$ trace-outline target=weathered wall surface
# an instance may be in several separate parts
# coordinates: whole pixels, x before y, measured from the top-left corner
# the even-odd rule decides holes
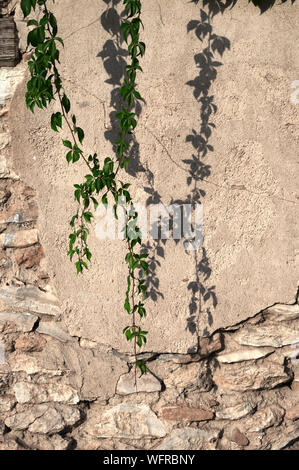
[[[298,107],[290,102],[291,84],[296,78],[298,26],[298,5],[277,7],[260,16],[258,10],[242,1],[222,15],[216,15],[211,23],[212,33],[222,37],[225,50],[222,57],[214,51],[215,60],[223,64],[213,68],[219,72],[208,90],[206,79],[201,79],[218,110],[209,119],[216,125],[207,141],[213,148],[202,161],[204,168],[194,169],[182,160],[191,160],[196,151],[186,139],[194,131],[199,134],[202,126],[201,105],[192,94],[202,86],[195,80],[203,72],[194,59],[204,48],[192,30],[187,34],[187,23],[200,18],[200,7],[180,0],[159,2],[150,0],[143,7],[144,32],[143,37],[148,47],[143,63],[144,71],[138,78],[139,86],[147,104],[143,105],[136,137],[135,178],[131,178],[134,201],[143,202],[150,198],[168,205],[172,201],[186,201],[192,197],[196,177],[212,172],[196,185],[206,193],[201,199],[204,210],[205,257],[200,250],[196,264],[192,253],[186,254],[182,241],[176,245],[172,239],[163,245],[164,257],[154,244],[153,253],[162,266],[153,266],[156,283],[152,284],[152,296],[158,300],[148,300],[149,349],[157,351],[187,352],[197,344],[196,334],[192,334],[192,315],[199,328],[199,334],[235,323],[276,302],[294,302],[298,281],[298,183],[297,179]],[[11,118],[14,136],[13,166],[19,174],[37,190],[41,216],[39,222],[42,240],[48,253],[49,273],[54,276],[59,297],[63,303],[64,318],[72,334],[86,337],[121,350],[129,348],[125,340],[120,342],[120,328],[128,322],[122,310],[126,268],[123,259],[124,249],[122,241],[104,241],[92,236],[90,242],[94,256],[91,270],[82,278],[78,278],[66,255],[68,241],[67,224],[75,209],[72,199],[72,185],[84,176],[85,168],[79,165],[67,167],[59,137],[49,129],[49,117],[55,106],[48,113],[38,112],[33,116],[25,109],[24,99],[25,83],[17,90]],[[124,58],[124,48],[120,47],[121,58],[116,57],[119,51],[110,32],[114,25],[100,20],[107,6],[103,1],[86,0],[83,14],[73,1],[64,0],[56,2],[55,12],[60,22],[60,31],[66,46],[61,58],[61,71],[68,93],[87,135],[86,151],[96,151],[103,157],[112,154],[111,143],[104,138],[113,136],[108,115],[114,111],[113,89],[118,89]],[[214,293],[190,314],[193,284],[199,277],[205,293]],[[208,278],[198,265],[204,257]],[[195,81],[197,85],[186,85],[187,81]],[[186,182],[192,171],[191,183]]]
[[[295,48],[298,5],[277,7],[261,16],[244,2],[212,19],[212,33],[222,36],[223,55],[214,80],[203,80],[202,45],[193,32],[186,33],[187,22],[201,18],[199,7],[176,0],[162,2],[149,1],[143,6],[144,38],[148,46],[139,87],[148,104],[143,105],[135,144],[136,158],[129,177],[136,201],[192,201],[194,190],[203,189],[205,248],[195,253],[185,253],[182,242],[153,243],[153,255],[162,264],[152,266],[159,283],[152,284],[152,298],[148,300],[149,319],[148,374],[138,381],[138,394],[134,387],[131,351],[120,337],[127,320],[122,310],[125,272],[122,241],[102,241],[92,235],[93,266],[80,280],[67,258],[67,223],[75,208],[71,198],[72,186],[85,174],[79,165],[67,168],[58,137],[49,130],[49,111],[30,115],[24,104],[26,60],[13,69],[1,69],[0,80],[5,80],[5,102],[1,109],[1,238],[0,339],[4,345],[4,362],[0,367],[0,448],[75,448],[242,449],[283,449],[298,439],[298,325],[299,309],[296,297],[298,282],[298,216],[298,186],[296,176],[298,107],[290,102],[291,84],[296,78]],[[117,68],[115,63],[118,47],[107,29],[114,31],[103,15],[108,5],[101,1],[87,0],[83,14],[70,0],[56,1],[55,10],[66,46],[62,59],[62,76],[87,135],[87,150],[95,150],[103,157],[111,154],[112,125],[108,116],[115,110],[111,93],[119,84],[123,63]],[[196,101],[192,92],[205,93],[218,108],[211,118],[216,127],[206,138],[210,147],[203,166],[184,163],[199,149],[186,136],[203,131],[202,103]],[[19,8],[15,14],[22,48],[26,37]],[[202,297],[198,303],[196,286],[202,288]]]

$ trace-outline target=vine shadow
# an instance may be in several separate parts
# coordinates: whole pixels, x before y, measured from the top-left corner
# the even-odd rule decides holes
[[[110,106],[112,110],[109,115],[110,126],[104,133],[105,138],[111,143],[114,152],[117,158],[116,146],[113,143],[118,140],[120,129],[116,114],[121,111],[121,106],[123,103],[120,93],[120,89],[125,76],[125,68],[127,64],[128,50],[122,47],[123,41],[120,30],[121,20],[124,15],[124,11],[119,13],[115,7],[123,0],[103,0],[107,7],[101,17],[101,26],[112,36],[105,43],[102,49],[96,56],[102,59],[103,65],[109,77],[105,82],[113,86],[111,93]],[[139,171],[145,171],[140,162],[139,145],[136,138],[132,133],[130,145],[130,153],[132,156],[128,171],[129,175],[136,176]],[[139,118],[142,110],[142,107],[139,102],[134,105],[133,110]]]
[[[187,28],[188,33],[192,31],[203,46],[202,51],[194,55],[194,61],[199,71],[198,75],[192,80],[188,81],[187,85],[193,88],[193,96],[201,106],[200,118],[201,126],[199,131],[192,129],[191,133],[186,136],[186,142],[190,142],[193,147],[194,152],[191,157],[182,161],[188,169],[187,184],[190,188],[190,194],[185,203],[191,203],[193,207],[197,204],[202,204],[205,193],[199,186],[200,181],[206,180],[210,177],[212,169],[205,161],[210,153],[214,151],[213,147],[210,143],[212,132],[216,127],[212,120],[213,115],[217,114],[217,106],[210,90],[213,83],[217,78],[218,71],[222,64],[219,60],[230,47],[230,42],[228,38],[216,34],[213,28],[212,21],[216,15],[222,14],[236,5],[237,0],[226,0],[222,1],[216,0],[190,0],[190,3],[198,4],[202,3],[200,10],[200,18],[189,21]],[[197,334],[198,342],[197,348],[200,348],[200,335],[205,336],[209,334],[209,329],[213,324],[212,308],[216,310],[218,303],[215,285],[209,285],[212,269],[204,243],[199,257],[199,252],[194,252],[195,278],[186,286],[190,292],[189,315],[186,328],[193,334]],[[275,4],[275,0],[253,0],[253,4],[259,8],[261,14],[265,12]],[[202,315],[206,316],[208,326],[201,333],[199,323]],[[189,351],[196,352],[196,347]],[[185,201],[178,201],[182,205]],[[295,0],[290,0],[294,4]]]
[[[192,154],[181,161],[188,175],[185,180],[190,192],[184,200],[172,198],[170,204],[184,205],[189,204],[194,208],[202,204],[206,194],[200,183],[208,180],[212,172],[212,168],[207,161],[209,155],[215,150],[210,142],[215,125],[212,118],[217,112],[217,106],[211,88],[217,77],[219,68],[223,65],[220,60],[230,48],[230,40],[226,37],[217,35],[213,26],[213,18],[236,6],[237,0],[191,0],[187,3],[201,4],[198,18],[189,21],[187,25],[187,34],[193,32],[202,45],[201,50],[194,55],[194,61],[199,74],[185,84],[193,89],[193,96],[200,106],[200,126],[198,130],[192,129],[184,140],[193,146]],[[110,106],[112,110],[109,115],[111,127],[105,131],[105,137],[112,145],[115,152],[114,142],[118,139],[119,127],[115,114],[120,111],[122,100],[120,93],[120,87],[125,75],[126,58],[128,54],[126,49],[122,48],[122,41],[120,33],[121,18],[125,16],[123,12],[119,14],[115,8],[122,0],[102,0],[106,3],[107,8],[101,17],[101,23],[103,27],[111,36],[97,56],[101,58],[106,71],[109,77],[105,82],[112,85]],[[200,249],[193,252],[194,278],[189,281],[187,287],[189,294],[189,314],[186,320],[186,330],[196,337],[195,345],[189,349],[188,353],[196,353],[200,347],[200,337],[209,335],[209,327],[213,326],[214,321],[212,310],[216,310],[218,303],[216,286],[209,283],[212,273],[212,267],[204,243]],[[149,272],[147,278],[148,295],[153,301],[157,301],[159,297],[164,298],[157,272],[165,256],[164,250],[167,240],[160,237],[142,244],[142,252],[149,252]],[[161,196],[155,187],[155,178],[147,161],[144,165],[140,160],[139,144],[135,135],[132,135],[130,145],[131,160],[128,171],[131,176],[136,176],[140,173],[144,173],[148,184],[143,188],[148,195],[146,205],[157,204],[163,204]],[[259,8],[261,15],[275,4],[275,0],[254,0],[253,3]],[[160,233],[164,222],[169,223],[169,218],[165,222],[162,217],[151,227],[151,231],[155,232],[159,225]],[[170,216],[170,229],[172,233],[176,228],[177,221]],[[139,118],[142,111],[142,106],[138,102],[134,110]],[[205,315],[207,326],[200,332],[200,322]],[[177,244],[180,240],[174,240]]]
[[[121,20],[124,15],[124,11],[119,13],[115,7],[123,0],[103,0],[108,7],[101,16],[101,21],[102,27],[112,36],[105,43],[102,49],[96,56],[102,59],[103,65],[109,77],[105,82],[112,85],[110,104],[112,110],[109,114],[110,127],[104,132],[105,138],[111,143],[113,151],[117,157],[116,147],[114,143],[118,140],[120,129],[116,115],[121,109],[123,102],[120,92],[121,85],[125,77],[125,68],[127,64],[126,59],[128,55],[127,49],[122,48],[123,41],[120,31]],[[161,265],[159,258],[164,256],[164,251],[161,245],[161,240],[156,240],[152,242],[143,243],[141,251],[149,253],[148,261],[149,267],[146,282],[148,295],[153,301],[157,301],[158,297],[164,297],[160,289],[160,281],[157,274],[157,270]],[[135,135],[133,133],[130,139],[130,162],[127,173],[134,177],[141,173],[145,173],[148,185],[144,190],[150,195],[146,204],[157,203],[161,202],[161,198],[154,188],[154,176],[147,163],[143,165],[140,160],[139,144]],[[140,102],[138,102],[134,105],[133,110],[139,118],[143,109]]]
[[[187,25],[187,33],[194,33],[201,44],[201,50],[194,55],[194,61],[199,73],[185,84],[193,89],[193,96],[200,106],[200,127],[197,131],[193,128],[185,138],[185,142],[191,144],[193,149],[190,157],[183,159],[182,163],[185,167],[188,175],[185,182],[189,188],[189,194],[185,200],[177,200],[173,202],[181,205],[190,204],[193,209],[198,205],[202,205],[206,193],[201,186],[201,181],[207,181],[212,172],[211,165],[207,162],[209,154],[215,150],[210,142],[212,136],[212,132],[216,127],[212,117],[217,113],[217,106],[211,90],[213,83],[217,78],[219,66],[224,65],[219,60],[230,47],[230,40],[226,37],[218,35],[213,28],[212,20],[218,14],[223,14],[225,10],[234,6],[237,0],[228,0],[224,2],[213,0],[202,0],[203,7],[199,9],[199,18],[190,20]],[[188,255],[193,257],[194,269],[194,278],[188,281],[187,289],[189,293],[189,315],[186,321],[186,328],[191,334],[196,336],[196,344],[189,349],[188,353],[197,353],[200,347],[200,337],[209,335],[209,329],[214,323],[212,311],[216,309],[218,304],[216,286],[209,282],[212,272],[212,268],[203,239],[202,246]],[[199,0],[192,0],[188,3],[198,4]],[[206,325],[201,332],[201,325],[204,321]]]

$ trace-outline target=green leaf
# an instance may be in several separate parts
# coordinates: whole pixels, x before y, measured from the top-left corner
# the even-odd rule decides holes
[[[89,262],[91,259],[92,255],[88,248],[86,248],[86,256]]]
[[[148,263],[144,261],[140,261],[140,263],[143,269],[146,271],[148,270]]]
[[[69,151],[66,156],[66,159],[69,164],[72,160],[73,155],[72,151]]]
[[[27,44],[30,45],[30,43],[33,47],[37,47],[39,42],[39,36],[38,29],[40,28],[36,28],[32,30],[31,30],[28,35],[27,38]]]
[[[82,261],[80,260],[76,262],[75,265],[77,270],[77,274],[82,273],[83,270],[82,265]]]
[[[86,221],[86,222],[91,223],[91,219],[93,216],[94,215],[90,212],[85,212],[84,211],[83,216]]]
[[[129,313],[130,313],[130,309],[131,311],[129,300],[127,296],[124,304],[124,306],[125,310]]]
[[[146,46],[144,42],[139,42],[139,47],[138,45],[141,57],[143,56],[145,52]]]
[[[68,140],[63,140],[63,145],[68,148],[72,149],[72,143]]]
[[[105,195],[107,194],[103,195],[102,199],[102,203],[105,207],[107,210],[108,204],[107,195]]]
[[[64,94],[62,98],[62,104],[67,114],[69,112],[71,107],[70,102],[70,101],[65,94]]]
[[[86,262],[82,261],[81,262],[82,267],[83,265],[88,271],[88,266]]]
[[[130,331],[131,330],[126,330],[125,333],[125,335],[128,341],[130,341],[132,338],[133,337]]]
[[[27,22],[27,27],[32,26],[37,26],[39,25],[37,21],[33,19],[32,19],[28,21]]]
[[[77,132],[80,143],[82,144],[84,137],[84,133],[83,128],[82,130],[79,126],[78,128],[77,126],[76,131]]]
[[[62,39],[59,37],[55,37],[55,40],[60,42],[64,48],[64,43]]]
[[[79,154],[78,150],[74,150],[73,153],[73,163],[77,163],[75,162],[79,161],[80,157],[80,152]]]
[[[137,361],[136,362],[136,367],[140,369],[141,373],[141,375],[144,375],[145,374],[147,369],[146,370],[146,366],[144,362],[139,360]]]
[[[140,94],[137,90],[133,90],[133,93],[136,98],[140,100],[142,99],[141,95]]]
[[[78,217],[78,215],[74,215],[71,220],[70,225],[72,227],[74,227],[75,221]],[[71,238],[71,235],[70,236]]]
[[[58,132],[57,126],[58,127],[62,128],[62,116],[60,112],[58,112],[53,114],[52,113],[51,120],[51,128],[56,132]]]
[[[49,18],[49,19],[51,27],[52,27],[53,31],[53,36],[56,36],[57,32],[57,22],[55,17],[51,12]]]
[[[78,202],[79,204],[80,202],[81,191],[80,189],[76,189],[75,193],[74,191],[75,198]]]
[[[32,6],[30,0],[21,0],[21,7],[24,17],[24,18],[28,16],[30,14]]]

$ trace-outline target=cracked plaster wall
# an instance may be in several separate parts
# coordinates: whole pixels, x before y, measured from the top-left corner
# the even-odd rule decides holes
[[[122,319],[127,322],[119,307],[123,302],[125,265],[121,261],[124,251],[121,241],[101,241],[92,235],[91,244],[94,255],[92,270],[79,281],[65,254],[67,247],[66,224],[75,209],[71,199],[72,184],[83,175],[79,166],[67,169],[58,137],[49,130],[49,113],[28,114],[24,102],[26,67],[25,60],[11,71],[0,72],[12,89],[7,91],[7,106],[2,109],[3,143],[2,189],[3,195],[3,266],[0,321],[8,360],[1,367],[1,405],[3,412],[3,446],[39,448],[190,448],[283,448],[298,439],[297,373],[295,344],[298,339],[298,306],[295,302],[298,282],[297,231],[296,133],[297,109],[290,101],[290,84],[294,79],[295,59],[294,38],[285,37],[285,29],[295,28],[297,5],[274,9],[260,17],[255,9],[241,3],[213,19],[213,29],[230,40],[230,46],[221,59],[222,65],[209,91],[219,109],[213,118],[216,126],[209,141],[213,148],[204,160],[211,166],[211,175],[199,184],[205,192],[204,207],[205,252],[198,253],[197,263],[205,253],[211,273],[207,281],[197,277],[193,255],[185,253],[182,245],[170,241],[155,248],[155,256],[162,262],[155,272],[159,280],[157,301],[149,300],[149,374],[139,385],[138,395],[132,387],[130,348],[120,340]],[[144,6],[145,40],[148,47],[139,84],[147,103],[142,109],[137,136],[139,154],[137,178],[131,178],[135,200],[145,203],[145,197],[157,194],[166,205],[172,200],[188,200],[189,189],[183,160],[192,157],[192,147],[185,137],[201,126],[200,108],[186,82],[197,76],[193,55],[201,51],[201,43],[185,31],[188,21],[198,18],[199,9],[176,0],[169,9],[166,3],[151,1]],[[61,71],[76,111],[88,130],[87,147],[104,156],[111,154],[111,145],[103,135],[111,130],[109,121],[111,85],[103,61],[106,42],[112,37],[101,25],[100,19],[106,8],[103,2],[86,1],[84,23],[79,9],[73,9],[73,2],[57,0],[55,10],[66,45]],[[191,286],[198,280],[206,290],[215,285],[217,308],[209,298],[195,313],[196,332],[190,326]],[[16,17],[22,49],[26,32],[17,8]],[[294,305],[276,307],[254,317],[256,313],[278,302]],[[199,343],[198,355],[188,355]],[[159,40],[164,44],[163,53],[158,54]],[[209,339],[201,337],[216,332]]]

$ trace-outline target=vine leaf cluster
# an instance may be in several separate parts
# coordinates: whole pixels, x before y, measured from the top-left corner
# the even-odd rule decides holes
[[[59,71],[60,57],[59,45],[65,46],[58,34],[57,20],[47,5],[48,0],[21,0],[21,7],[25,18],[39,6],[44,13],[40,21],[29,19],[26,26],[30,28],[27,38],[27,43],[31,53],[31,58],[28,63],[31,78],[27,83],[26,104],[32,113],[36,106],[41,109],[46,108],[54,100],[59,102],[60,110],[52,114],[50,124],[53,131],[59,132],[65,122],[70,135],[69,140],[61,139],[66,152],[67,164],[83,162],[89,171],[81,184],[74,184],[74,196],[77,203],[77,210],[70,222],[71,232],[69,236],[69,258],[75,263],[77,274],[83,273],[92,257],[87,241],[93,217],[93,212],[101,202],[107,209],[109,196],[113,201],[114,216],[118,219],[118,207],[125,213],[124,238],[128,249],[125,259],[128,269],[124,308],[131,318],[131,323],[122,330],[127,340],[132,342],[137,366],[143,375],[146,371],[146,364],[137,358],[137,346],[141,348],[146,342],[148,333],[137,324],[137,315],[140,320],[146,316],[145,300],[147,291],[145,278],[148,270],[147,253],[136,251],[136,245],[141,245],[141,233],[137,223],[138,217],[129,190],[130,185],[118,179],[119,170],[127,170],[130,160],[129,137],[137,126],[136,114],[131,110],[138,100],[143,99],[136,87],[136,79],[137,71],[143,71],[138,59],[144,56],[146,47],[144,42],[140,41],[140,30],[143,26],[141,18],[141,0],[123,0],[126,18],[122,21],[121,28],[124,39],[128,46],[128,51],[131,61],[126,67],[124,82],[120,90],[123,101],[120,112],[116,116],[119,121],[120,133],[116,144],[117,158],[113,160],[107,156],[102,163],[96,153],[86,156],[83,150],[85,135],[84,130],[79,126],[77,117],[72,111],[71,102],[64,89]]]

